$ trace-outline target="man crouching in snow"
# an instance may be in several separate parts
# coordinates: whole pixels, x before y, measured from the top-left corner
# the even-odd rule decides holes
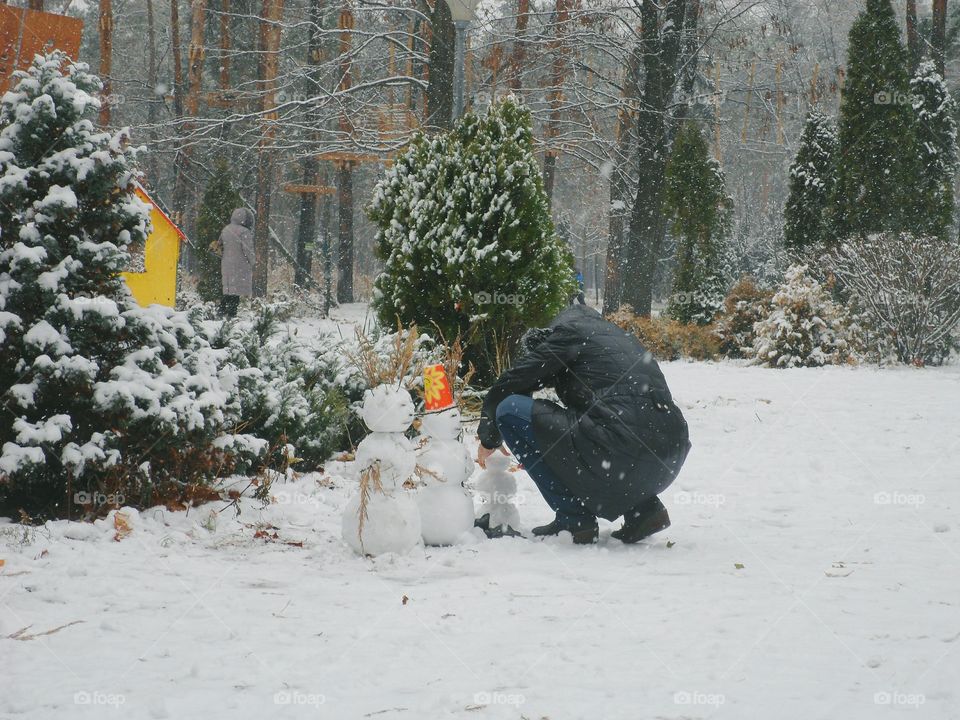
[[[670,526],[669,514],[657,496],[672,483],[690,450],[687,424],[673,400],[656,361],[634,336],[601,317],[593,308],[575,304],[559,313],[548,328],[528,330],[523,339],[524,354],[512,368],[502,374],[486,396],[480,422],[478,460],[480,465],[505,442],[529,474],[557,516],[550,524],[532,529],[537,537],[570,531],[576,544],[594,543],[598,536],[597,516],[612,520],[624,515],[623,527],[611,535],[626,543],[633,543]],[[552,387],[563,404],[531,398],[533,391],[546,387]]]

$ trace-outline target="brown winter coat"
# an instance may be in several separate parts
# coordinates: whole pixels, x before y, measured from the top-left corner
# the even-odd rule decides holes
[[[253,212],[245,207],[233,210],[230,223],[221,232],[220,239],[222,246],[221,270],[222,276],[222,291],[224,295],[252,296],[254,256],[254,238],[253,234],[254,216]]]

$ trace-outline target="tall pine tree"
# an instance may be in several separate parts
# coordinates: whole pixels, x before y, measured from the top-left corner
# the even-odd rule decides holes
[[[919,183],[913,189],[919,199],[918,216],[913,230],[916,234],[945,237],[952,226],[954,207],[953,187],[958,164],[957,133],[957,105],[937,71],[933,62],[928,60],[921,63],[910,83],[911,97],[915,114],[915,130],[920,167]]]
[[[787,249],[797,255],[822,247],[827,237],[826,215],[834,185],[838,140],[834,123],[817,107],[812,107],[808,113],[796,156],[789,170],[789,193],[784,212],[784,238]]]
[[[914,131],[914,115],[910,104],[907,56],[890,0],[867,0],[865,8],[850,30],[846,81],[843,90],[840,108],[837,178],[830,215],[832,240],[837,241],[854,234],[891,230],[910,230],[918,214],[915,188],[918,178],[918,164]]]
[[[711,156],[708,145],[698,125],[693,122],[686,122],[675,138],[666,173],[666,210],[671,222],[671,232],[677,244],[677,264],[673,284],[673,291],[667,311],[670,316],[682,322],[705,324],[710,322],[722,306],[725,288],[724,249],[732,203],[726,193],[724,176],[718,162]]]
[[[208,301],[220,301],[222,294],[220,258],[210,248],[211,243],[219,239],[221,231],[229,223],[232,210],[242,206],[242,200],[232,181],[230,166],[226,160],[221,158],[215,163],[213,176],[206,187],[200,208],[198,212],[196,234],[197,246],[196,252],[198,268],[198,291],[202,299]]]

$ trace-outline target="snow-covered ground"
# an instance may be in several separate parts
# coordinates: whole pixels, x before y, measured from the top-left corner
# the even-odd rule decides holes
[[[625,546],[608,536],[614,525],[602,522],[599,546],[573,546],[567,538],[486,540],[365,561],[340,541],[340,514],[352,489],[339,477],[311,475],[275,487],[275,503],[263,510],[250,501],[239,516],[214,504],[179,514],[156,509],[131,518],[132,530],[117,542],[115,524],[52,523],[26,532],[17,525],[0,525],[0,718],[301,718],[642,719],[663,718],[956,718],[960,712],[960,445],[960,369],[829,369],[774,371],[720,364],[670,363],[663,369],[690,424],[694,448],[678,481],[664,495],[674,527],[638,546]],[[521,476],[523,530],[551,517],[526,476]]]

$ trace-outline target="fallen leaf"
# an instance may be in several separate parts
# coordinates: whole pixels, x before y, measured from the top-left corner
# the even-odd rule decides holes
[[[744,564],[740,563],[734,563],[735,569],[744,569]]]
[[[119,541],[131,534],[133,530],[128,514],[120,511],[119,511],[114,514],[114,523],[115,531],[114,540]]]
[[[408,596],[404,595],[402,597],[402,605],[407,605],[409,600]]]

